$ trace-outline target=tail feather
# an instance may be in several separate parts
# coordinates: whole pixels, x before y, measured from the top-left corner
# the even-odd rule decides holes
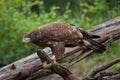
[[[106,50],[105,46],[98,42],[92,39],[99,38],[101,37],[98,35],[90,34],[86,31],[82,30],[78,28],[78,30],[82,33],[83,37],[83,40],[82,40],[84,44],[84,46],[90,48],[88,49],[92,49],[100,52],[104,52]]]
[[[87,39],[85,40],[89,42],[87,43],[90,43],[89,48],[93,48],[99,52],[104,52],[106,50],[105,46],[98,42],[91,39]],[[85,44],[85,41],[83,41],[84,42]]]
[[[93,38],[91,39],[96,38],[100,38],[100,36],[98,35],[89,34],[87,31],[82,30],[78,28],[78,30],[82,33],[84,37],[89,38]]]
[[[98,35],[91,35],[92,38],[100,38],[100,36]]]

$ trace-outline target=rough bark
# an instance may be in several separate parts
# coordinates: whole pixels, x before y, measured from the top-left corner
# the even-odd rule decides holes
[[[41,68],[42,68],[42,65],[37,55],[38,54],[33,54],[27,57],[17,61],[6,66],[2,68],[0,68],[0,80],[15,80],[24,79],[24,78],[29,76],[31,74],[37,71]]]
[[[37,50],[37,55],[38,55],[40,59],[43,64],[43,69],[41,69],[35,73],[29,76],[31,77],[27,78],[27,80],[35,80],[39,78],[53,74],[57,74],[63,78],[65,80],[74,80],[73,76],[72,75],[72,74],[69,69],[59,64],[56,64],[52,63],[51,59],[49,58],[51,57],[47,57],[50,55],[47,55],[44,51],[40,50]],[[44,66],[45,62],[50,63],[46,65],[45,64]]]
[[[120,73],[118,74],[109,76],[103,77],[103,79],[101,80],[120,80]]]
[[[42,64],[40,60],[36,54],[36,53],[33,54],[27,57],[17,61],[8,65],[3,67],[4,68],[0,68],[0,80],[22,80],[27,77],[31,74],[41,69],[42,68]],[[104,41],[102,42],[107,41],[106,43],[111,43],[111,42],[120,38],[120,17],[118,17],[116,18],[111,20],[99,25],[92,28],[93,29],[87,30],[92,34],[97,34],[101,36],[101,38],[96,41],[101,41],[99,42]],[[66,48],[65,54],[65,58],[66,57],[74,53],[79,51],[82,48],[78,47],[74,47],[76,48]],[[51,54],[51,50],[49,48],[45,48],[44,51],[49,54],[50,52]]]

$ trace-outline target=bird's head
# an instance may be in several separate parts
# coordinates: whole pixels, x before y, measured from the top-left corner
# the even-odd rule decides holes
[[[23,45],[24,44],[27,43],[31,43],[37,41],[39,39],[40,33],[39,35],[38,31],[30,31],[32,32],[28,32],[27,35],[26,33],[22,40]]]

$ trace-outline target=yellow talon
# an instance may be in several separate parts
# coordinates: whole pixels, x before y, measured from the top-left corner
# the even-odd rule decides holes
[[[56,62],[56,58],[54,54],[51,58],[53,64],[54,64],[58,63]]]

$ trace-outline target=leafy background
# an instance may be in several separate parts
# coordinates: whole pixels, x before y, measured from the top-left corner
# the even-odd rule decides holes
[[[120,16],[120,0],[63,0],[65,1],[59,0],[0,0],[0,66],[6,65],[12,62],[31,54],[36,51],[37,47],[34,45],[29,44],[27,45],[23,45],[21,42],[23,35],[27,32],[36,28],[41,25],[52,22],[64,22],[73,24],[84,29],[88,29],[96,25],[106,21],[110,19],[115,17]],[[109,46],[107,51],[106,54],[102,55],[98,54],[93,54],[95,55],[91,56],[89,61],[88,63],[88,59],[84,60],[81,62],[77,64],[79,73],[81,73],[83,76],[87,71],[91,71],[94,67],[99,66],[104,63],[110,62],[110,61],[119,56],[120,56],[120,48],[119,50],[120,44],[120,40],[116,40],[118,41],[113,42],[111,46]],[[110,70],[117,70],[119,67],[120,69],[120,64],[117,65],[112,67],[111,66]],[[86,68],[87,66],[87,70]]]

